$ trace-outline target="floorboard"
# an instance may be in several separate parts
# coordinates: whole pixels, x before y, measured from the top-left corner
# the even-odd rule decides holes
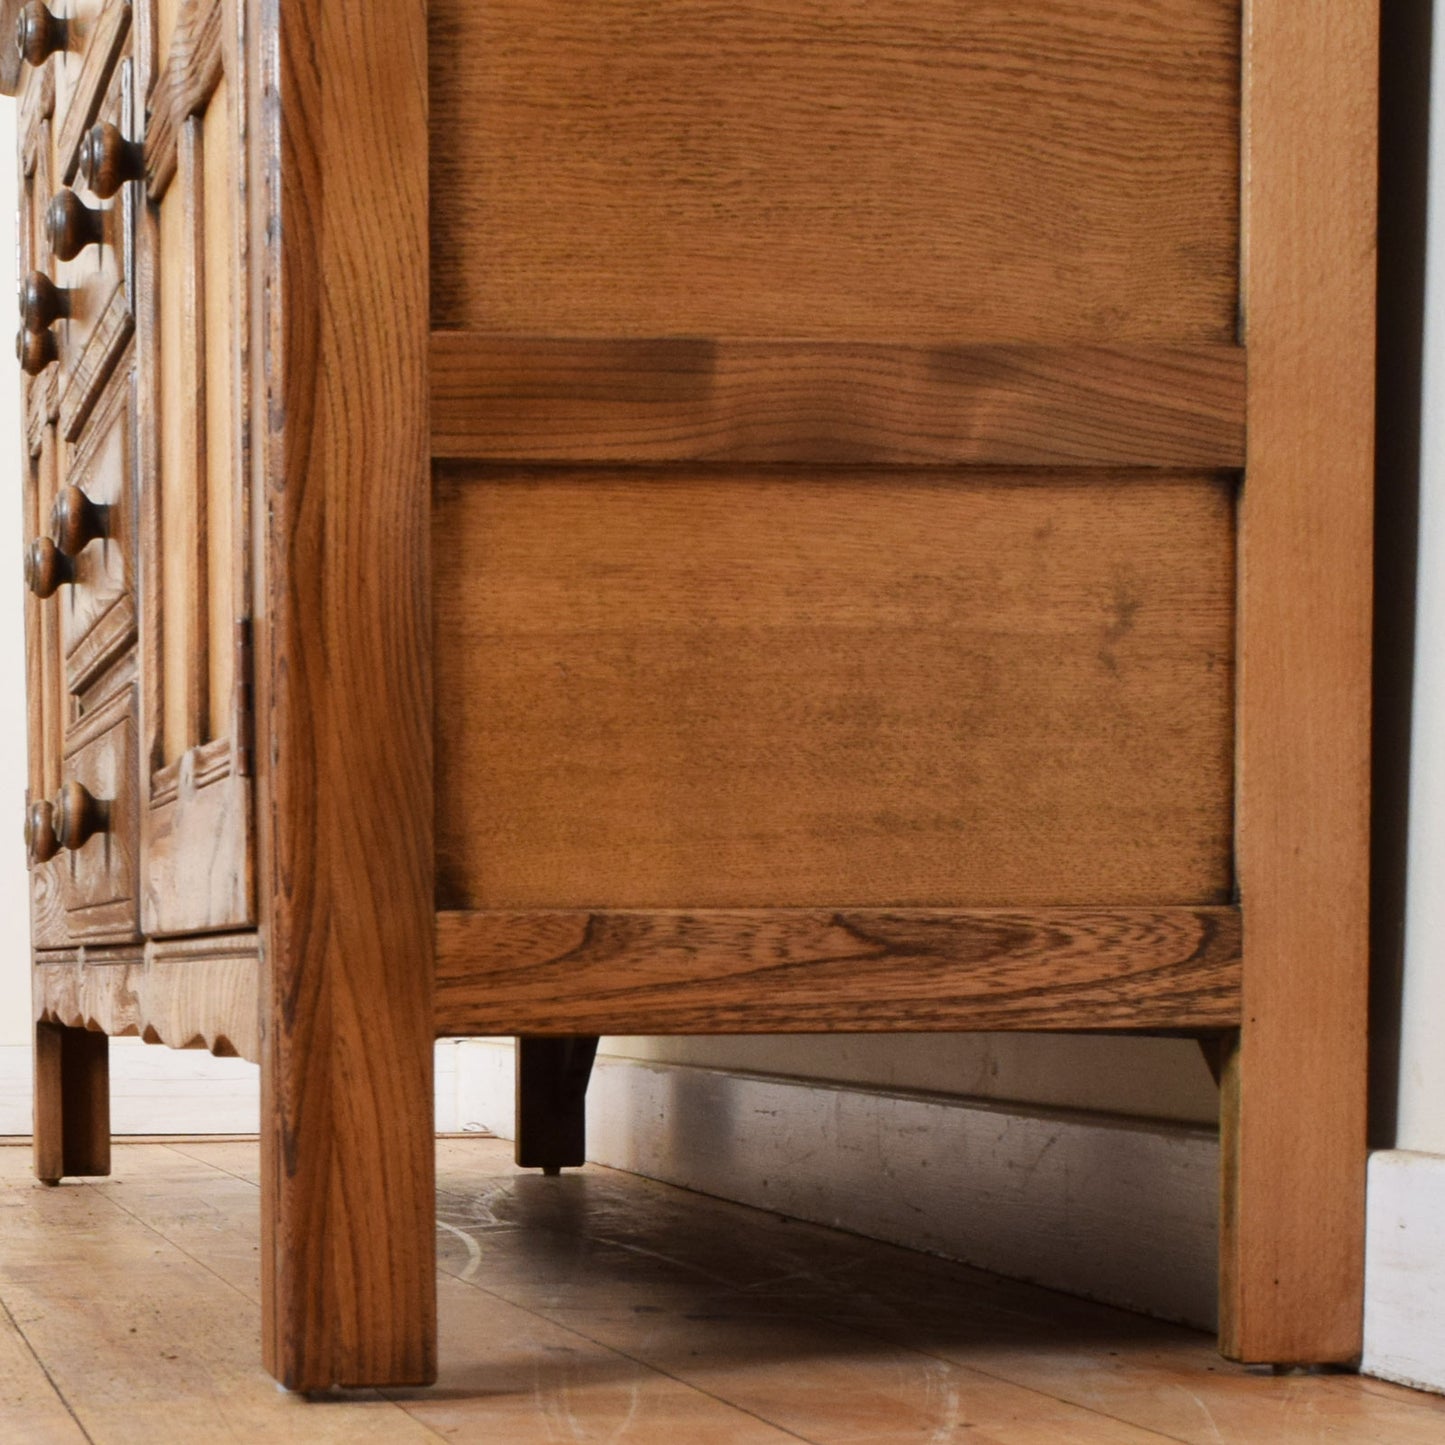
[[[1340,1442],[1445,1445],[1445,1400],[1346,1375],[1268,1377],[1223,1362],[1206,1336],[876,1243],[594,1167],[550,1179],[514,1169],[507,1143],[479,1138],[438,1140],[442,1380],[432,1391],[344,1392],[309,1401],[280,1392],[258,1368],[257,1146],[251,1141],[189,1140],[117,1144],[112,1178],[48,1190],[30,1181],[28,1148],[0,1149],[0,1440],[26,1442],[308,1441],[479,1442],[619,1441],[631,1445],[748,1445],[800,1440],[822,1445],[965,1440],[983,1445],[1139,1445],[1164,1440],[1213,1445],[1310,1445]]]

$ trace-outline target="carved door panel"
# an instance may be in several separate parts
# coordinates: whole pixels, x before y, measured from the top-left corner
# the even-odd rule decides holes
[[[137,319],[142,371],[142,625],[143,921],[149,935],[242,928],[254,921],[249,726],[249,605],[244,267],[245,201],[239,139],[243,131],[238,7],[216,3],[164,3],[144,7],[138,25],[140,86],[148,95],[148,199],[136,249],[144,304]]]

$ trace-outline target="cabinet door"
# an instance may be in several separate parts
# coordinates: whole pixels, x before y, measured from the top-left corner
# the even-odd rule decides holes
[[[143,921],[147,934],[159,935],[244,927],[253,921],[249,723],[249,628],[246,499],[247,453],[243,285],[244,173],[239,160],[243,102],[237,8],[225,4],[150,5],[140,27],[142,51],[154,48],[159,70],[148,88],[148,198],[137,248],[142,395],[142,587]]]

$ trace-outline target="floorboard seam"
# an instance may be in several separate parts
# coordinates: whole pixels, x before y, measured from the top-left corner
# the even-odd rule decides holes
[[[48,1367],[41,1358],[28,1336],[18,1322],[4,1299],[0,1296],[0,1309],[36,1363],[59,1401],[75,1424],[88,1445],[94,1445],[93,1438],[79,1418],[70,1401],[54,1379]]]

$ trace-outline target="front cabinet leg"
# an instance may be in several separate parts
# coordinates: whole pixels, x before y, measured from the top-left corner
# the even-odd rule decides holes
[[[34,1062],[34,1168],[37,1179],[54,1186],[65,1176],[106,1176],[111,1172],[111,1154],[108,1035],[47,1022],[36,1023]]]
[[[517,1039],[516,1101],[516,1164],[522,1168],[541,1168],[547,1175],[556,1175],[565,1167],[578,1167],[585,1163],[585,1107],[586,1093],[599,1041],[596,1036]]]

